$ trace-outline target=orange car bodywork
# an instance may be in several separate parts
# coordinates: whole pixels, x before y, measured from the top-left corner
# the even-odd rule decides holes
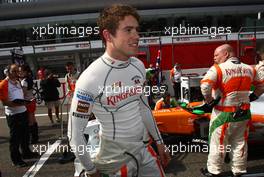
[[[161,133],[173,134],[192,135],[194,134],[195,130],[194,126],[194,122],[196,119],[205,118],[210,119],[210,113],[207,113],[200,115],[193,114],[184,109],[180,107],[176,107],[176,108],[165,109],[154,111],[152,111],[156,121],[159,129]],[[255,129],[254,124],[257,123],[257,124],[262,123],[264,126],[264,115],[257,115],[253,114],[252,117],[252,121],[250,129],[252,131],[256,130]]]
[[[200,115],[196,115],[189,112],[180,107],[176,107],[176,108],[165,109],[154,111],[153,110],[153,114],[157,123],[159,129],[162,133],[175,134],[181,134],[192,135],[194,132],[194,120],[200,118],[205,117],[209,118],[210,115],[206,114]]]

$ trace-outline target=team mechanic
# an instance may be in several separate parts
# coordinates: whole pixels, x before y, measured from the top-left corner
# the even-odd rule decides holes
[[[210,149],[207,164],[207,169],[202,169],[202,173],[206,176],[220,176],[222,169],[222,165],[227,147],[231,150],[230,154],[232,162],[231,168],[233,175],[237,177],[246,173],[248,128],[251,116],[250,109],[250,101],[249,97],[250,89],[252,83],[256,85],[256,93],[261,87],[261,82],[254,68],[241,62],[237,59],[231,46],[227,44],[225,44],[216,48],[214,55],[214,59],[215,65],[211,67],[201,82],[201,90],[206,102],[210,105],[217,97],[221,97],[220,101],[214,108],[211,115],[209,134]]]
[[[257,64],[255,68],[258,75],[261,81],[263,84],[264,82],[264,45],[262,45],[259,50],[258,52],[259,52],[260,59],[258,64]],[[259,98],[259,96],[263,94],[264,90],[264,87],[262,83],[262,85],[262,89],[260,89],[254,90],[254,91],[250,96],[251,101],[253,101]]]
[[[158,152],[163,166],[166,166],[170,160],[169,152],[166,152],[164,144],[157,126],[147,102],[146,98],[142,92],[142,88],[145,81],[145,68],[142,62],[136,58],[130,56],[137,55],[139,38],[138,32],[139,24],[139,16],[135,9],[126,5],[114,5],[104,9],[98,20],[98,25],[100,29],[101,35],[106,45],[106,52],[89,66],[81,75],[77,83],[71,106],[68,136],[73,149],[79,146],[86,146],[87,144],[84,135],[84,131],[90,116],[93,112],[100,123],[100,149],[95,159],[91,160],[90,156],[88,151],[81,152],[75,150],[75,155],[80,161],[84,168],[90,176],[95,177],[105,174],[112,176],[120,176],[161,177],[165,176],[157,156],[152,148],[148,144],[148,132],[152,137],[157,145]]]
[[[4,105],[7,124],[10,130],[9,132],[10,134],[9,147],[11,160],[14,166],[19,167],[24,167],[28,164],[22,160],[26,159],[37,158],[39,155],[36,153],[31,151],[29,147],[29,138],[28,116],[26,107],[25,106],[29,103],[18,103],[13,100],[24,99],[23,90],[19,81],[18,80],[18,72],[19,72],[17,64],[8,65],[4,72],[7,77],[0,83],[0,99]],[[21,152],[19,151],[21,147]]]

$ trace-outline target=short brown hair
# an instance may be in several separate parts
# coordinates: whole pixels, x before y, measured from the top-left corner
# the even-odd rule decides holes
[[[107,29],[112,35],[116,35],[116,31],[119,25],[119,21],[123,20],[125,17],[130,15],[133,16],[139,23],[140,17],[138,13],[137,13],[136,9],[131,6],[127,5],[118,4],[114,4],[113,6],[107,7],[101,12],[97,21],[97,25],[99,26],[100,34],[103,41],[105,44],[105,40],[102,33],[103,31],[103,30]]]

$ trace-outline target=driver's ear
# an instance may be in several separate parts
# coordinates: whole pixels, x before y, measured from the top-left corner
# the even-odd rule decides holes
[[[102,33],[103,33],[103,36],[106,42],[112,42],[111,33],[106,29],[104,29]]]

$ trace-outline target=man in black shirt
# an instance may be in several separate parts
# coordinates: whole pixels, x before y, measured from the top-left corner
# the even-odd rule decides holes
[[[46,69],[45,72],[45,79],[43,80],[41,80],[40,85],[42,89],[42,95],[46,105],[48,108],[48,115],[52,124],[54,123],[52,116],[52,108],[55,107],[56,121],[58,122],[60,121],[59,116],[59,107],[60,103],[59,98],[59,93],[57,88],[61,85],[59,81],[55,76],[50,70]]]

